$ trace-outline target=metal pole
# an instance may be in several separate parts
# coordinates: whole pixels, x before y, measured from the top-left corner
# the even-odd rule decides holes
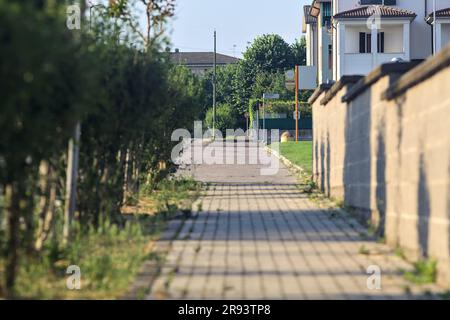
[[[265,97],[263,93],[263,138],[264,138],[265,122]]]
[[[215,132],[216,114],[216,70],[216,45],[216,31],[214,31],[214,64],[213,83],[213,140],[215,140]]]
[[[246,131],[248,137],[249,123],[249,117],[246,117]]]
[[[437,54],[436,53],[437,46],[436,45],[436,0],[433,0],[433,55]]]
[[[259,101],[257,104],[256,120],[257,138],[258,143],[259,141],[259,128],[260,130],[259,125]]]
[[[298,143],[299,132],[298,119],[299,118],[298,115],[299,99],[298,95],[299,87],[298,78],[299,74],[299,68],[297,64],[295,67],[295,105],[295,119],[296,135],[295,133],[296,139],[296,143]]]

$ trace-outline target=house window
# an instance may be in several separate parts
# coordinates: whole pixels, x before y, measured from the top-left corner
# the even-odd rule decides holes
[[[360,34],[359,32],[359,53],[370,53],[371,51],[371,34],[369,33],[365,33],[361,32]]]
[[[378,51],[377,49],[378,53],[384,53],[384,32],[379,32],[377,35]]]
[[[328,46],[328,61],[329,69],[332,69],[333,67],[333,49],[331,44],[329,45]]]
[[[331,7],[331,2],[327,2],[329,3],[323,3],[322,6],[322,13],[323,11],[322,18],[322,25],[325,26],[329,26],[331,23],[332,10]]]
[[[371,33],[360,33],[359,36],[359,52],[362,53],[371,53]],[[377,48],[378,53],[384,53],[384,32],[379,32],[377,35]]]

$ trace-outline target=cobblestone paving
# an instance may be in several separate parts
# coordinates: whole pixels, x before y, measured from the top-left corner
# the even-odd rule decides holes
[[[413,286],[404,279],[401,270],[408,270],[412,267],[391,252],[387,246],[361,237],[368,232],[357,221],[337,210],[320,209],[297,189],[298,181],[281,165],[278,174],[271,176],[260,176],[261,165],[201,165],[192,170],[194,177],[198,180],[210,183],[207,191],[197,202],[196,206],[201,206],[190,220],[186,220],[171,246],[160,274],[154,283],[147,299],[373,299],[398,299],[430,297],[422,294],[423,288]],[[367,268],[372,265],[380,266],[382,274],[380,290],[367,288],[368,277]]]

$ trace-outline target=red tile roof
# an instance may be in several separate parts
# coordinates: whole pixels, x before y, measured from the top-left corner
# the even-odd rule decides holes
[[[192,65],[212,65],[214,60],[214,52],[170,52],[170,58],[173,63]],[[216,60],[217,64],[221,65],[228,64],[233,64],[239,62],[240,59],[218,53],[216,55]]]
[[[371,17],[374,13],[379,12],[382,18],[415,18],[416,14],[411,11],[394,7],[382,5],[372,5],[370,6],[364,6],[356,8],[351,10],[345,11],[339,13],[334,16],[335,19],[346,18],[367,18]]]
[[[449,18],[450,16],[450,8],[444,8],[446,9],[437,10],[436,13],[436,17],[439,18]],[[426,20],[428,23],[432,23],[434,18],[434,15],[432,11],[427,17]]]

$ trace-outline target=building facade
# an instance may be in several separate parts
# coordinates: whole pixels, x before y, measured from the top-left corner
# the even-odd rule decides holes
[[[307,48],[307,66],[318,66],[317,73],[318,83],[325,83],[332,80],[332,37],[330,31],[330,27],[332,19],[332,4],[331,0],[317,0],[312,2],[312,6],[305,6],[304,10],[303,29],[306,34]]]
[[[214,52],[181,52],[178,50],[175,51],[170,53],[170,59],[172,63],[184,65],[191,70],[194,74],[199,75],[204,75],[206,72],[214,67]],[[218,67],[223,66],[230,64],[234,64],[238,63],[239,59],[234,57],[229,56],[217,53],[216,56],[216,63]]]
[[[325,83],[338,80],[344,75],[365,75],[381,64],[395,60],[411,61],[425,59],[433,53],[433,4],[431,0],[314,0],[305,14],[305,23],[310,20],[309,27],[305,29],[307,39],[312,38],[307,44],[313,44],[307,47],[308,55],[318,56],[309,60],[310,65],[316,65],[318,70],[318,83]],[[436,0],[436,49],[439,50],[450,42],[450,0]],[[316,19],[315,26],[311,17]],[[318,48],[316,53],[314,45]]]
[[[436,10],[436,13],[432,12],[428,15],[426,20],[429,25],[432,26],[434,25],[434,18],[436,18],[436,50],[439,51],[443,48],[450,43],[450,8],[444,8],[446,9]]]

